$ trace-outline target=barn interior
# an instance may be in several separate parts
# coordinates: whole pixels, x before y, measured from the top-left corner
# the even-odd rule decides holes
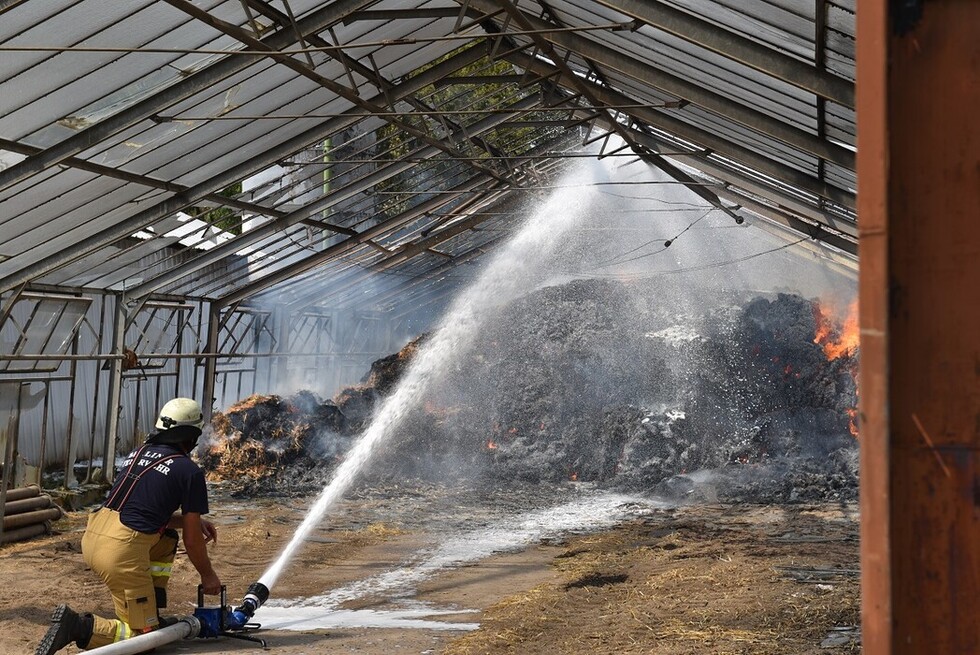
[[[385,605],[388,623],[362,625],[350,650],[457,653],[552,652],[980,652],[980,628],[971,620],[980,578],[978,466],[977,303],[961,296],[977,287],[980,132],[970,109],[980,97],[979,7],[970,3],[831,0],[204,0],[0,0],[0,501],[6,506],[0,537],[11,570],[41,554],[72,552],[87,508],[100,503],[120,461],[153,431],[160,407],[172,397],[199,398],[209,424],[197,454],[228,532],[251,554],[228,593],[236,595],[257,580],[273,593],[257,613],[278,653],[336,646],[342,617]],[[422,594],[420,571],[457,571],[531,546],[547,551],[565,579],[549,583],[580,604],[558,630],[527,618],[558,605],[528,606],[530,580],[505,584],[476,620],[458,599],[421,610],[403,597]],[[336,562],[353,547],[390,565],[387,578],[295,580],[315,553]],[[449,628],[430,620],[436,646],[392,629],[392,617],[429,618],[455,616]],[[586,599],[620,592],[617,613],[640,612],[631,626],[611,624]],[[742,611],[744,587],[779,589],[755,613]],[[413,539],[435,549],[409,565],[392,554]],[[201,652],[237,652],[246,647],[232,639],[201,645]],[[32,603],[3,624],[46,620]],[[711,582],[688,592],[663,571]],[[639,603],[643,590],[674,603],[656,610]],[[663,560],[610,564],[627,550]],[[10,652],[44,633],[28,624]],[[307,641],[274,640],[294,629]],[[595,634],[569,636],[581,622]]]

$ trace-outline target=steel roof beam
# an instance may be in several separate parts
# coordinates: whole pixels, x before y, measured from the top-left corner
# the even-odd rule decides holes
[[[759,172],[850,209],[856,207],[856,199],[854,195],[788,166],[779,163],[757,152],[673,117],[667,112],[661,112],[651,108],[638,107],[619,111],[632,117],[635,121],[652,126],[674,135],[681,139],[701,146],[728,159],[739,162]],[[574,91],[581,85],[586,85],[597,99],[607,104],[617,106],[638,105],[636,101],[612,89],[578,78],[571,80],[559,70],[544,61],[519,52],[506,54],[506,59],[522,68],[546,77],[556,84]]]
[[[399,161],[365,176],[328,195],[298,209],[283,217],[273,220],[214,247],[129,290],[128,296],[138,298],[187,275],[195,272],[215,261],[232,254],[245,247],[266,239],[322,210],[335,206],[341,202],[367,190],[379,183],[414,167],[416,163]],[[471,138],[491,129],[507,119],[505,114],[490,117],[467,127],[467,136]],[[442,152],[444,148],[428,146],[416,153],[416,158],[430,158]],[[538,97],[529,97],[516,103],[516,107],[529,107],[538,103]],[[507,184],[514,183],[506,179]]]
[[[353,70],[376,86],[381,91],[385,93],[390,91],[394,85],[376,70],[365,65],[356,59],[347,55],[343,50],[333,50],[330,56],[339,61],[349,70]],[[245,0],[255,9],[283,26],[288,25],[288,16],[277,10],[262,0]],[[432,116],[442,116],[441,114],[417,99],[413,95],[408,95],[403,99],[418,111],[411,114],[420,113]],[[307,38],[313,45],[324,47],[332,45],[317,35],[311,35]],[[473,139],[474,144],[492,155],[497,155],[489,145],[481,139]],[[448,120],[443,116],[442,121],[449,123],[451,130],[462,130],[461,126]],[[444,17],[444,9],[440,9],[436,12],[440,17]],[[475,164],[471,164],[479,170],[485,170]],[[417,10],[403,10],[411,13]],[[453,17],[460,12],[453,11]],[[395,108],[386,106],[386,110]],[[402,124],[390,121],[395,125]],[[385,110],[386,115],[392,113]]]
[[[427,213],[432,212],[454,200],[459,196],[439,195],[395,216],[327,248],[316,254],[282,268],[214,301],[215,306],[222,307],[242,301],[270,287],[296,277],[318,266],[347,252],[368,240],[385,234]],[[487,177],[472,179],[452,189],[462,194],[469,193],[481,184],[486,184]]]
[[[385,121],[434,147],[450,154],[458,154],[455,148],[455,143],[458,139],[431,135],[409,123],[393,116],[387,110],[387,96],[384,102],[379,103],[362,98],[356,90],[343,85],[318,73],[290,55],[269,49],[268,56],[302,76],[308,78],[331,92],[380,117]],[[265,44],[254,37],[246,30],[216,18],[206,11],[199,8],[188,0],[163,0],[169,4],[185,12],[201,21],[255,49],[266,49]],[[508,178],[475,162],[470,162],[470,166],[495,177],[503,182],[508,182]],[[474,140],[463,130],[457,130],[465,139]],[[411,102],[410,97],[405,100]]]
[[[821,240],[839,249],[854,255],[857,255],[856,226],[833,220],[813,206],[804,203],[746,177],[704,159],[699,159],[694,167],[748,193],[767,198],[786,211],[792,212],[813,222],[799,219],[793,220],[788,218],[780,222],[810,237]],[[724,189],[717,189],[718,194],[746,207],[753,205],[756,209],[766,206],[741,194],[730,192],[726,194]],[[648,134],[637,132],[634,137],[637,141],[644,142],[655,148],[661,145],[671,146]],[[822,229],[821,225],[829,228],[832,232]],[[847,228],[845,232],[839,228]]]
[[[160,92],[123,110],[100,122],[0,172],[0,191],[79,153],[97,145],[110,136],[154,115],[160,111],[201,91],[265,58],[263,55],[233,55],[185,78]],[[366,5],[372,4],[375,0],[337,0],[299,21],[298,25],[300,34],[315,33],[341,20],[346,16]],[[263,47],[279,50],[296,42],[296,35],[290,29],[274,33],[262,41]]]
[[[787,83],[852,109],[855,105],[855,96],[853,83],[817,67],[768,47],[762,43],[736,34],[657,0],[596,0],[601,4],[621,12],[647,24],[774,77]]]
[[[835,163],[851,170],[855,169],[855,155],[853,151],[816,136],[757,110],[733,101],[724,96],[650,65],[636,60],[627,55],[579,34],[561,32],[559,26],[522,12],[523,19],[532,29],[546,32],[540,35],[552,44],[571,51],[598,65],[607,67],[647,85],[653,86],[671,95],[685,100],[801,150]],[[458,0],[489,14],[500,8],[494,0]]]
[[[125,238],[163,218],[193,204],[205,196],[225,188],[332,134],[348,128],[364,119],[359,112],[352,109],[352,115],[335,118],[309,129],[286,141],[276,144],[273,148],[138,213],[96,234],[80,240],[70,249],[66,249],[5,274],[4,263],[0,263],[0,291],[5,291],[24,281],[30,281],[85,256],[95,250]],[[390,95],[397,98],[413,93],[440,78],[462,67],[477,61],[486,54],[484,48],[469,48],[414,77],[407,79],[396,87]]]
[[[409,18],[458,18],[460,11],[451,7],[437,8],[420,8],[377,10],[359,10],[346,17],[343,21],[345,25],[351,24],[357,21],[391,21]]]
[[[389,257],[373,264],[359,279],[331,289],[327,297],[335,296],[342,293],[365,277],[369,277],[389,269],[427,251],[434,246],[491,218],[487,216],[472,216],[461,223],[465,223],[465,226],[451,232],[445,231],[434,236],[405,246],[401,249],[396,251]],[[325,298],[321,289],[313,293],[306,294],[289,303],[288,309],[292,312],[309,306]],[[480,204],[482,206],[494,201],[492,197]]]
[[[98,164],[74,157],[62,161],[59,165],[77,169],[103,176],[174,193],[181,193],[187,190],[187,186]],[[282,216],[287,213],[276,209],[214,193],[203,195],[200,199],[216,206],[225,206],[256,214],[272,216]],[[0,149],[30,156],[43,151],[43,149],[9,140],[0,138]],[[310,225],[316,227],[327,227],[320,221],[308,221]],[[330,226],[330,230],[336,228],[341,231],[346,229],[339,226]]]

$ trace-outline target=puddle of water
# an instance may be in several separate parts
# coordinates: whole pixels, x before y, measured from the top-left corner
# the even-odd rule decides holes
[[[385,597],[402,606],[414,596],[420,583],[442,572],[501,553],[517,551],[543,540],[607,529],[623,521],[670,505],[651,499],[605,493],[582,495],[565,504],[498,518],[492,526],[451,535],[436,547],[419,551],[401,566],[312,597],[289,599],[271,599],[256,612],[255,619],[267,629],[307,630],[346,626],[371,627],[400,627],[463,630],[474,630],[478,624],[427,621],[425,617],[462,613],[457,609],[438,609],[427,606],[402,607],[388,611],[339,609],[344,603],[370,597]]]
[[[296,631],[308,631],[320,629],[355,628],[387,628],[470,631],[475,630],[479,627],[479,623],[467,622],[451,622],[431,620],[428,617],[477,613],[476,609],[457,610],[426,608],[382,610],[362,609],[358,610],[328,609],[317,607],[272,607],[264,606],[260,609],[263,629],[272,629]]]

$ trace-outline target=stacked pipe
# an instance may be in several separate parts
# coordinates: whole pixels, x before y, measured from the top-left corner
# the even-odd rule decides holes
[[[0,535],[0,544],[26,540],[50,532],[51,521],[60,519],[63,515],[62,509],[54,503],[49,495],[41,494],[38,485],[30,485],[25,487],[8,490],[5,496],[3,519],[3,529]]]

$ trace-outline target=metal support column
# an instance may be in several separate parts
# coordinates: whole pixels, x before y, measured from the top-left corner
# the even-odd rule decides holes
[[[101,476],[96,476],[96,482],[113,482],[120,416],[122,411],[122,379],[124,359],[120,356],[109,360],[109,373],[106,426],[103,445],[103,463]],[[111,355],[123,355],[125,348],[125,335],[129,323],[125,295],[120,292],[115,297]]]
[[[289,357],[292,314],[284,304],[277,304],[273,311],[273,327],[276,341],[274,346],[275,350],[280,355],[268,363],[271,371],[271,379],[267,391],[284,386],[289,381]],[[318,360],[315,365],[320,365]]]
[[[928,653],[980,653],[980,344],[980,241],[976,222],[980,198],[980,125],[975,114],[980,103],[980,3],[964,0],[895,3],[884,0],[867,0],[858,8],[858,177],[859,181],[861,357],[860,394],[862,455],[861,474],[862,643],[865,655]]]
[[[204,358],[204,368],[203,391],[200,402],[204,415],[205,423],[209,423],[211,419],[214,405],[216,400],[215,396],[217,357],[209,356]],[[221,318],[220,309],[212,302],[209,306],[208,333],[204,353],[209,354],[217,352]]]

